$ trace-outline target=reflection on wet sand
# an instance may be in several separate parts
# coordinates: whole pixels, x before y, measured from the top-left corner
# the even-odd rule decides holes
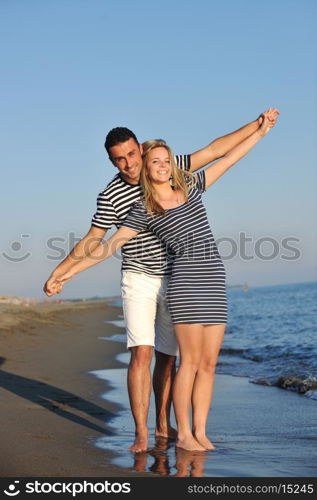
[[[176,448],[176,466],[177,472],[174,477],[204,477],[204,464],[207,457],[207,452],[190,452],[186,450],[180,448]]]
[[[156,439],[155,447],[148,452],[138,453],[134,453],[134,464],[132,469],[141,472],[148,470],[161,476],[186,477],[204,477],[204,464],[207,457],[207,452],[192,452],[179,448],[175,447],[175,462],[170,466],[170,455],[166,452],[175,446],[175,442],[161,437]],[[151,456],[155,459],[152,465],[148,467],[148,461]],[[173,467],[177,472],[174,474],[170,474]]]
[[[155,459],[149,470],[162,476],[171,476],[171,468],[169,462],[169,457],[167,453],[166,454],[167,450],[171,448],[175,445],[175,441],[160,437],[161,438],[156,438],[155,442],[155,446],[150,454]]]

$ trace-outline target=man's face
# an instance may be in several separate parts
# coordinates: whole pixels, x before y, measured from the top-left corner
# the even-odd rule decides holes
[[[139,183],[141,168],[142,170],[142,145],[137,144],[137,143],[132,137],[126,141],[118,144],[110,148],[110,159],[114,165],[118,168],[122,178],[127,182],[131,184],[137,184]]]

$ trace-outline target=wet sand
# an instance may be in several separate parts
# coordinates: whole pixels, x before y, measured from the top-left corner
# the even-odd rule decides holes
[[[161,476],[210,477],[317,477],[317,451],[316,447],[317,435],[317,410],[316,401],[302,396],[295,392],[286,391],[276,387],[269,387],[252,384],[248,378],[236,377],[230,375],[216,374],[213,403],[208,420],[208,435],[216,447],[215,451],[203,453],[192,453],[176,449],[174,442],[166,443],[165,441],[155,442],[154,436],[155,415],[153,401],[149,413],[150,445],[148,453],[132,455],[126,451],[132,437],[131,420],[125,388],[126,384],[125,369],[98,371],[97,376],[109,381],[114,388],[104,396],[114,402],[124,404],[124,409],[115,421],[118,432],[107,439],[102,437],[97,440],[97,445],[105,449],[110,449],[118,453],[113,463],[129,469],[152,472]],[[128,362],[128,356],[123,353],[118,356],[120,362]]]
[[[104,477],[127,476],[131,473],[110,463],[112,455],[109,451],[97,449],[94,445],[96,438],[111,436],[114,430],[108,423],[120,409],[121,405],[107,402],[100,395],[109,389],[109,384],[89,374],[91,370],[120,367],[120,363],[114,360],[115,354],[122,351],[122,344],[102,341],[97,337],[120,332],[116,326],[109,327],[104,321],[116,319],[121,310],[104,301],[99,302],[57,303],[41,304],[29,307],[5,304],[0,305],[0,397],[1,453],[0,470],[1,477],[54,477],[58,476],[73,477]],[[142,475],[134,472],[133,476]]]

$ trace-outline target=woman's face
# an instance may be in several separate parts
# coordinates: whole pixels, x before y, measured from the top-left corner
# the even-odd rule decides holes
[[[147,158],[146,167],[149,179],[154,182],[164,182],[168,181],[171,175],[172,168],[170,162],[169,154],[168,150],[163,147],[158,147],[148,152]]]

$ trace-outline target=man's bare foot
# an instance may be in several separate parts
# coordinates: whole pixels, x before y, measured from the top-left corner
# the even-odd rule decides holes
[[[160,436],[155,438],[155,443],[154,452],[157,451],[164,451],[168,450],[171,445],[170,446],[170,441],[168,438],[162,437],[161,438]]]
[[[144,452],[147,451],[148,447],[148,434],[139,434],[138,436],[137,434],[133,444],[129,449],[128,451],[136,453]]]
[[[204,434],[193,433],[195,438],[197,442],[207,450],[210,451],[215,449],[215,447],[212,442],[208,439],[206,435]]]
[[[155,433],[155,437],[158,438],[163,438],[176,440],[177,438],[177,430],[172,427],[170,427],[163,429],[164,428],[157,429],[159,428],[156,428]]]
[[[179,437],[176,441],[176,447],[184,449],[188,451],[206,451],[206,448],[205,448],[200,444],[197,441],[193,436],[188,436],[183,439],[179,439]]]

